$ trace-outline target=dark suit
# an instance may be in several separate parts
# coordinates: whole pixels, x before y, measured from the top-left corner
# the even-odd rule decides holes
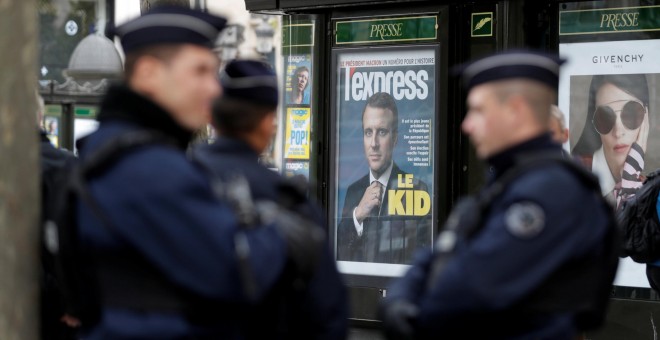
[[[405,264],[410,262],[415,249],[431,246],[431,210],[425,216],[404,216],[388,214],[390,196],[390,190],[420,190],[428,192],[427,184],[414,178],[412,188],[399,188],[399,174],[403,179],[407,174],[394,163],[392,169],[381,206],[372,211],[372,215],[364,219],[362,236],[358,236],[354,223],[353,212],[360,202],[369,184],[370,177],[369,173],[352,184],[348,188],[337,233],[337,260],[344,261],[373,262],[384,263]],[[402,198],[402,205],[406,208],[406,194]]]

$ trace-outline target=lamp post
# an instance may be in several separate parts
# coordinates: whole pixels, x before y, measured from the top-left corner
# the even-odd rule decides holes
[[[273,49],[273,39],[275,32],[272,26],[267,22],[268,18],[267,16],[263,16],[262,19],[255,29],[256,37],[256,48],[257,52],[264,56],[270,53]]]
[[[239,45],[243,42],[243,34],[244,28],[243,26],[234,24],[235,25],[228,25],[220,34],[216,41],[214,50],[218,55],[223,64],[228,62],[234,59],[238,56],[238,49]]]

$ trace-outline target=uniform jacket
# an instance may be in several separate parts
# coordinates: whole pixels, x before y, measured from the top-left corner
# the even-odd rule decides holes
[[[406,264],[410,262],[414,253],[418,249],[430,246],[431,242],[431,212],[424,216],[396,216],[388,214],[390,194],[390,190],[419,190],[428,192],[427,185],[422,181],[413,178],[413,188],[399,188],[399,177],[403,178],[407,175],[394,162],[383,200],[379,212],[363,220],[363,234],[359,236],[355,227],[353,217],[353,211],[357,207],[369,185],[369,174],[359,179],[348,187],[342,212],[342,217],[338,226],[337,239],[338,260],[347,261],[372,262]],[[405,194],[402,203],[406,206]]]
[[[526,297],[541,293],[536,289],[562,266],[573,263],[585,257],[597,259],[603,257],[606,234],[610,220],[607,208],[592,190],[586,189],[577,176],[563,166],[558,164],[530,170],[517,178],[493,202],[490,209],[483,218],[483,229],[468,242],[464,238],[457,241],[455,253],[435,282],[431,285],[428,280],[433,257],[430,250],[419,253],[412,267],[403,278],[394,282],[388,291],[388,300],[406,299],[419,307],[420,313],[414,324],[418,338],[433,338],[439,334],[446,338],[528,339],[575,339],[575,321],[572,313],[535,314],[519,312],[516,308]],[[488,185],[513,166],[518,155],[540,152],[560,152],[560,146],[553,143],[547,134],[516,146],[490,159],[489,163],[494,170]]]
[[[108,170],[88,182],[89,191],[114,226],[110,228],[83,202],[78,203],[78,224],[82,243],[98,263],[110,261],[114,264],[109,273],[96,266],[102,292],[112,291],[115,297],[104,296],[102,322],[87,331],[86,339],[241,339],[239,322],[247,316],[242,309],[249,304],[239,274],[233,241],[238,229],[237,222],[230,208],[216,199],[205,174],[187,159],[184,150],[192,134],[176,124],[169,114],[153,102],[124,86],[116,86],[109,90],[99,113],[100,128],[79,145],[81,159],[85,159],[107,141],[128,131],[145,130],[157,131],[171,138],[175,145],[154,144],[132,150],[113,164]],[[250,265],[260,288],[258,293],[261,297],[274,285],[284,269],[286,248],[283,240],[272,226],[244,232],[252,253]],[[128,299],[147,296],[165,285],[171,290],[206,303],[207,310],[192,310],[188,313],[172,310],[127,307]],[[139,285],[130,283],[145,271],[159,279]]]
[[[295,273],[291,272],[281,277],[276,288],[272,290],[263,303],[254,310],[246,328],[251,339],[342,339],[346,337],[348,314],[347,298],[344,286],[328,247],[323,250],[321,261],[313,277],[307,285],[301,289],[293,287],[296,281]],[[265,200],[274,202],[295,201],[289,208],[311,220],[315,221],[320,225],[324,225],[321,210],[306,197],[304,192],[294,192],[295,188],[287,184],[287,180],[275,172],[266,168],[258,163],[258,155],[244,142],[237,139],[219,138],[214,144],[198,146],[193,153],[193,160],[202,164],[216,178],[220,178],[224,181],[230,180],[237,174],[244,176],[250,184],[252,198],[256,201]]]

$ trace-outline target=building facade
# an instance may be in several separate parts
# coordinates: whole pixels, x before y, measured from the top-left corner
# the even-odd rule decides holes
[[[191,0],[189,5],[228,16],[230,27],[217,43],[217,52],[225,61],[238,57],[264,58],[279,72],[282,94],[277,135],[264,161],[286,176],[304,175],[311,184],[310,193],[326,208],[329,233],[338,265],[350,289],[352,304],[351,319],[354,338],[374,338],[380,325],[375,311],[380,299],[387,294],[387,282],[403,274],[415,249],[430,246],[455,202],[463,195],[474,192],[483,182],[484,174],[489,171],[478,159],[459,127],[466,111],[464,93],[451,68],[483,55],[512,48],[533,48],[558,53],[569,61],[562,67],[558,103],[571,134],[564,147],[598,174],[606,197],[616,184],[616,158],[607,153],[609,126],[597,124],[595,104],[599,83],[614,77],[636,85],[622,90],[644,105],[648,119],[628,128],[637,132],[632,139],[644,149],[643,175],[660,167],[660,52],[660,0],[571,1],[543,0],[470,1],[390,0],[247,0],[243,1]],[[41,0],[40,5],[41,40],[40,75],[41,93],[48,104],[44,127],[60,146],[72,149],[75,137],[95,128],[94,117],[103,90],[122,71],[117,62],[123,56],[102,33],[106,23],[119,24],[139,14],[148,1],[130,0],[95,0],[57,1]],[[660,310],[659,297],[648,286],[644,266],[626,258],[621,260],[613,291],[607,326],[602,331],[586,335],[590,339],[652,338]],[[379,208],[378,229],[387,232],[372,235],[371,246],[355,247],[344,231],[353,226],[354,184],[363,179],[369,168],[381,164],[401,190],[392,190]],[[393,102],[399,115],[389,126],[390,137],[379,141],[379,152],[370,160],[362,126],[362,115],[369,100]],[[98,57],[88,51],[103,51]]]
[[[403,274],[410,257],[410,248],[430,246],[455,202],[462,195],[474,192],[481,184],[488,169],[476,158],[467,138],[461,134],[460,125],[465,113],[465,94],[456,78],[452,76],[452,68],[464,62],[493,52],[515,48],[532,48],[558,53],[569,61],[562,67],[557,103],[570,130],[570,137],[563,147],[597,174],[606,197],[612,196],[623,161],[609,152],[608,147],[613,147],[612,124],[605,124],[594,103],[603,101],[601,88],[602,82],[625,82],[619,94],[644,106],[637,113],[646,112],[648,120],[639,119],[627,125],[629,140],[643,147],[642,175],[660,167],[660,120],[656,112],[660,104],[660,1],[606,1],[437,1],[391,0],[369,1],[325,0],[245,0],[249,11],[282,16],[282,54],[285,100],[281,109],[283,133],[282,169],[287,173],[308,175],[314,185],[314,193],[327,209],[327,219],[338,265],[351,290],[353,334],[358,339],[372,336],[369,329],[379,328],[375,309],[379,300],[387,294],[387,282]],[[655,333],[659,297],[649,288],[644,265],[623,257],[613,288],[607,326],[601,331],[586,336],[590,339],[651,338]],[[354,249],[344,233],[354,225],[352,213],[356,194],[353,188],[378,161],[391,161],[399,190],[389,191],[378,213],[378,229],[384,231],[374,236],[375,249]],[[381,140],[378,155],[372,160],[363,134],[362,119],[367,101],[380,96],[393,98],[398,111],[397,121],[389,127],[397,136]],[[308,77],[304,88],[298,80],[300,71]]]

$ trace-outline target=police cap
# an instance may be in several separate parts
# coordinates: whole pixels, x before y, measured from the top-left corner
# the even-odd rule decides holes
[[[271,66],[261,61],[255,60],[234,60],[227,64],[223,72],[221,73],[220,80],[224,90],[223,98],[245,100],[257,104],[272,106],[277,106],[278,102],[278,94],[277,77]]]
[[[226,25],[226,19],[211,14],[180,6],[158,6],[141,16],[117,27],[108,27],[108,33],[112,36],[119,36],[124,52],[128,53],[149,46],[163,44],[193,44],[211,48],[220,32]]]
[[[457,71],[462,77],[464,87],[468,90],[475,86],[485,83],[515,78],[529,79],[543,83],[553,89],[557,89],[560,66],[566,61],[555,55],[533,51],[525,50],[511,50],[506,52],[495,54],[472,62],[461,66]]]

